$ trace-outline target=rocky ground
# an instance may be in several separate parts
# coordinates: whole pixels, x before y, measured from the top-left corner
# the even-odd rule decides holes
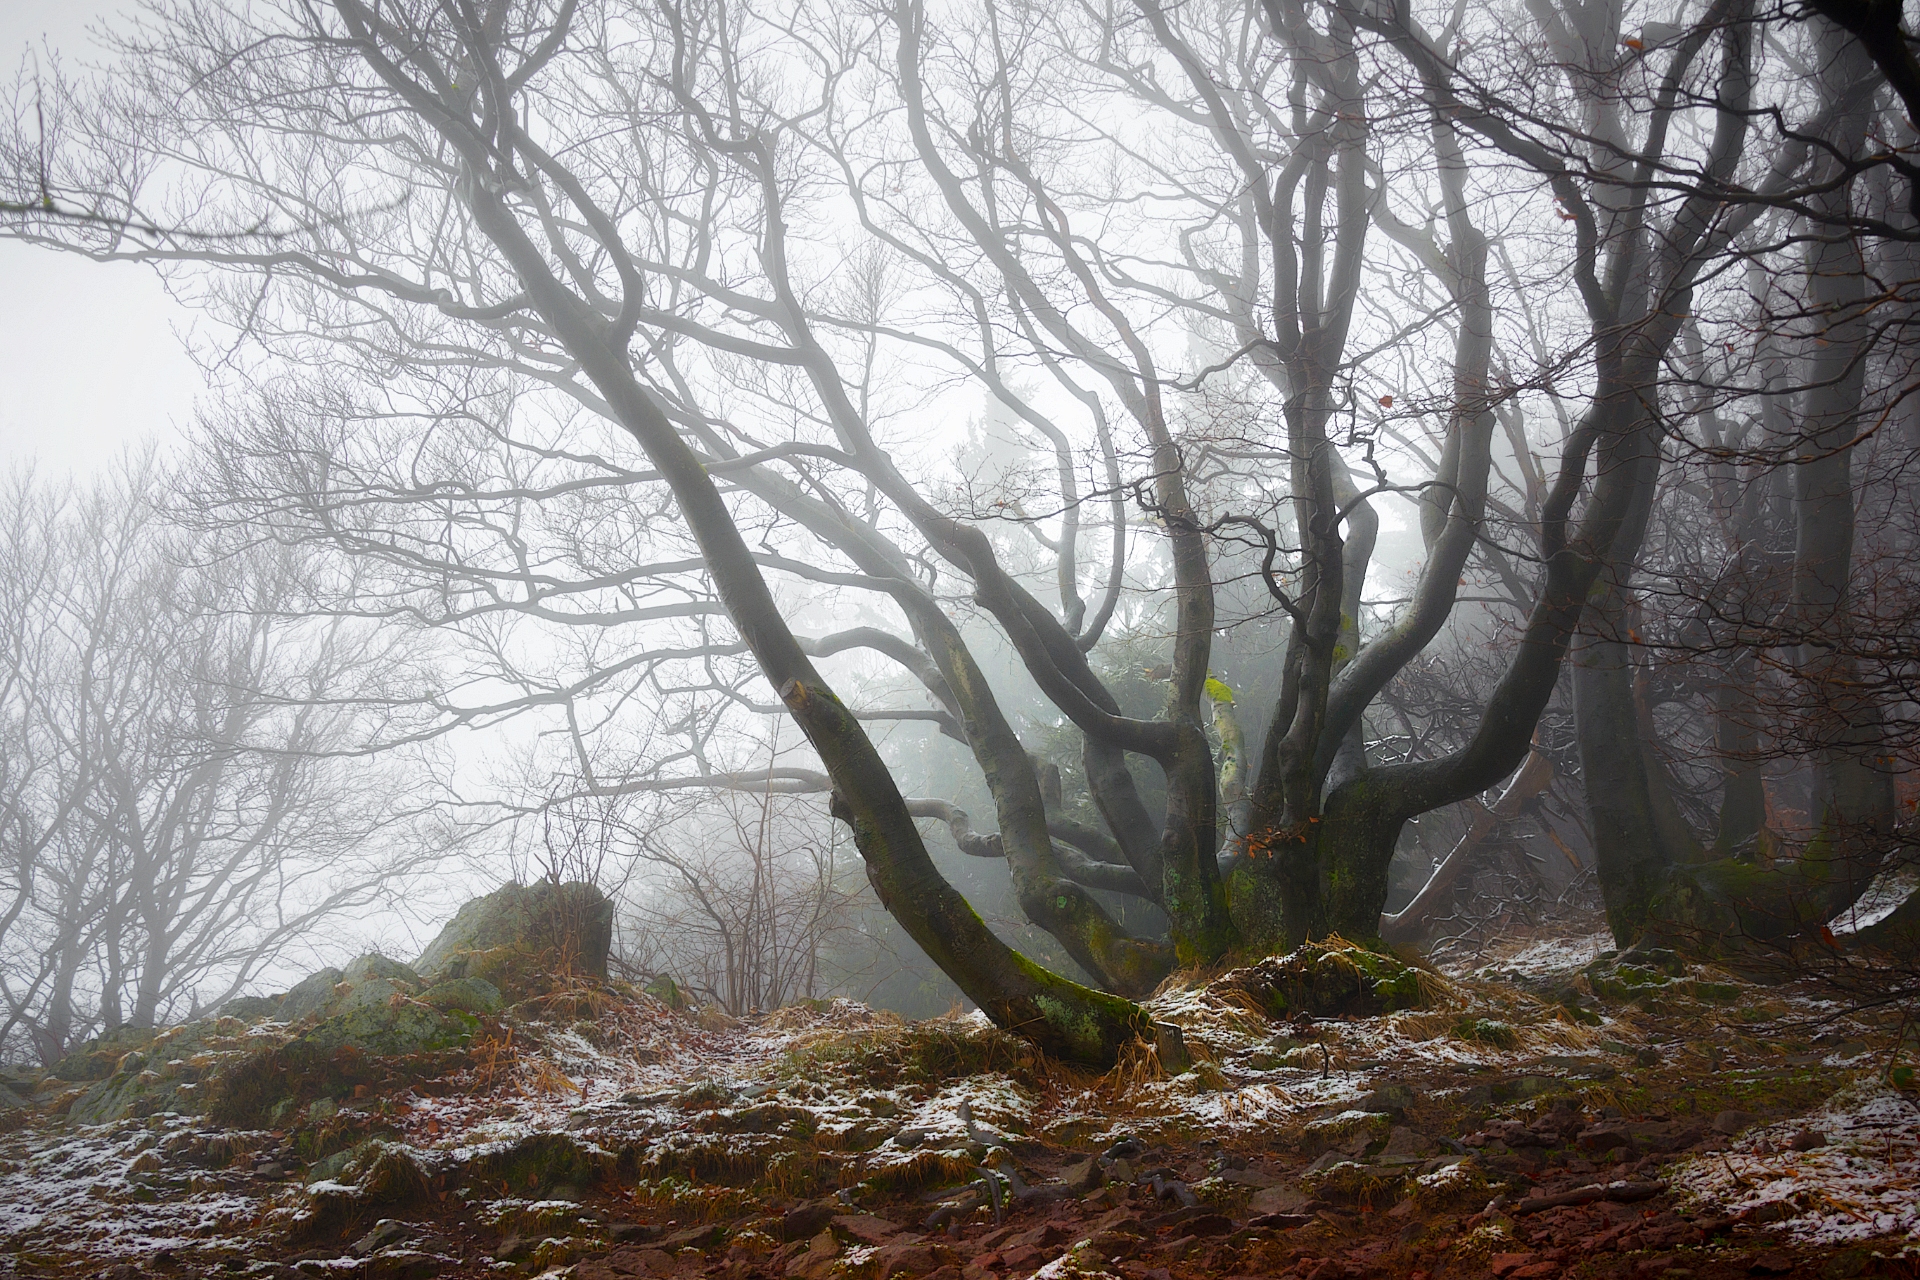
[[[1067,1071],[968,1015],[912,1024],[839,1000],[737,1021],[593,975],[592,945],[561,967],[522,936],[538,904],[522,889],[462,912],[464,931],[410,967],[374,957],[182,1029],[122,1033],[44,1071],[0,1076],[0,1276],[506,1276],[986,1280],[1004,1277],[1497,1277],[1916,1276],[1920,1265],[1920,1098],[1895,1086],[1898,1026],[1824,1004],[1812,990],[1752,985],[1663,956],[1602,956],[1600,938],[1522,949],[1470,974],[1407,970],[1333,946],[1245,970],[1174,981],[1152,1001],[1157,1018],[1179,1025],[1198,1065],[1169,1077],[1147,1049],[1105,1077]],[[1338,1003],[1348,1016],[1305,1015]]]

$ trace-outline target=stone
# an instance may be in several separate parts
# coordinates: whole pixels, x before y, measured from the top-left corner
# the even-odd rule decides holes
[[[412,1249],[385,1249],[370,1257],[363,1274],[371,1280],[430,1280],[458,1266],[457,1260],[446,1256]]]
[[[1353,946],[1307,943],[1288,955],[1266,958],[1254,965],[1228,973],[1208,988],[1216,993],[1241,992],[1253,996],[1271,1017],[1320,1016],[1373,1016],[1423,1005],[1426,1001],[1417,969],[1391,956]]]
[[[551,990],[554,976],[570,972],[605,979],[612,935],[613,905],[599,889],[587,883],[542,881],[528,887],[513,882],[484,897],[467,902],[426,949],[412,968],[430,985],[462,977],[484,978],[512,999]]]
[[[332,966],[318,971],[297,984],[280,998],[278,1005],[280,1019],[287,1022],[297,1022],[311,1015],[319,1013],[334,999],[334,989],[343,979],[343,971]]]
[[[824,1280],[841,1254],[841,1247],[830,1230],[823,1230],[810,1239],[805,1250],[788,1263],[786,1274],[799,1280]]]
[[[410,1229],[405,1223],[392,1219],[381,1219],[375,1224],[374,1228],[353,1244],[350,1251],[363,1257],[396,1244],[408,1236]]]
[[[917,1277],[927,1276],[950,1261],[952,1251],[942,1246],[924,1243],[902,1243],[882,1246],[874,1253],[873,1261],[876,1267],[878,1280],[887,1280],[898,1275]]]
[[[801,1205],[789,1211],[783,1216],[780,1226],[780,1235],[783,1240],[792,1241],[815,1237],[835,1219],[838,1213],[837,1206],[828,1200]]]
[[[271,1020],[282,1020],[281,1003],[271,997],[242,995],[232,998],[218,1007],[216,1016],[238,1018],[251,1024]]]
[[[1386,1145],[1381,1153],[1383,1157],[1422,1159],[1433,1156],[1437,1151],[1437,1146],[1431,1139],[1406,1126],[1395,1126],[1391,1131]]]
[[[373,981],[389,982],[402,987],[417,989],[423,985],[420,975],[409,966],[377,953],[368,953],[353,960],[342,973],[340,983],[354,988]]]
[[[1248,1212],[1255,1216],[1274,1214],[1298,1214],[1308,1202],[1309,1197],[1296,1187],[1282,1185],[1268,1188],[1255,1193],[1248,1202]]]
[[[692,1005],[673,978],[662,974],[651,978],[645,985],[643,989],[646,993],[676,1012],[686,1012]]]
[[[1825,1135],[1810,1129],[1804,1129],[1795,1133],[1790,1140],[1789,1145],[1795,1152],[1806,1152],[1819,1149],[1829,1145]]]
[[[1413,1106],[1417,1100],[1417,1096],[1411,1087],[1398,1083],[1388,1083],[1380,1086],[1354,1104],[1354,1109],[1365,1112],[1387,1114],[1397,1119],[1401,1118],[1406,1108]]]
[[[354,1001],[340,1013],[327,1018],[301,1036],[296,1043],[327,1055],[349,1047],[373,1056],[408,1056],[455,1048],[477,1031],[480,1023],[472,1015],[455,1012],[445,1013],[395,993],[384,998]],[[385,980],[374,979],[364,987],[385,986]]]
[[[314,1162],[308,1167],[306,1178],[309,1183],[330,1182],[340,1178],[363,1152],[366,1144],[363,1143],[331,1154]]]
[[[654,1239],[661,1234],[661,1227],[629,1221],[610,1223],[607,1233],[610,1240],[616,1243],[640,1242]]]
[[[1060,1182],[1077,1195],[1083,1195],[1098,1189],[1106,1183],[1106,1172],[1096,1159],[1089,1158],[1064,1167],[1061,1173]]]
[[[1302,1155],[1316,1155],[1335,1150],[1351,1156],[1359,1156],[1375,1143],[1387,1141],[1393,1125],[1392,1117],[1386,1113],[1361,1110],[1349,1110],[1310,1122],[1302,1129],[1299,1147]]]
[[[877,1245],[903,1230],[898,1225],[878,1216],[869,1214],[840,1214],[832,1218],[832,1227],[837,1234],[847,1236],[858,1244]]]
[[[505,1000],[500,988],[484,979],[473,977],[463,977],[435,984],[420,993],[419,998],[421,1002],[444,1012],[460,1012],[476,1016],[490,1016],[498,1013],[504,1008]]]
[[[1723,1110],[1713,1118],[1712,1127],[1715,1131],[1728,1136],[1734,1136],[1744,1129],[1759,1121],[1761,1117],[1753,1113],[1739,1110]]]

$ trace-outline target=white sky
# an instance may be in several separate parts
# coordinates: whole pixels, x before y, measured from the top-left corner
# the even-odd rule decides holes
[[[187,424],[203,380],[180,340],[194,317],[170,298],[152,271],[124,264],[102,265],[0,239],[0,471],[37,460],[43,468],[85,474],[145,437],[171,438]],[[0,0],[0,73],[11,75],[30,51],[50,44],[71,65],[98,57],[86,31],[130,7],[119,0]]]

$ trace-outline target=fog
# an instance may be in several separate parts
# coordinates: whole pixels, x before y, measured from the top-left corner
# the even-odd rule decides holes
[[[702,4],[9,5],[0,18],[12,76],[0,124],[0,436],[6,633],[0,1059],[51,1067],[100,1034],[187,1024],[371,952],[410,962],[460,906],[505,885],[589,884],[612,905],[611,978],[738,1019],[837,997],[921,1018],[965,1007],[1059,1060],[1105,1071],[1141,1044],[1185,1054],[1142,1004],[1165,984],[1326,944],[1456,967],[1523,943],[1578,939],[1911,994],[1919,422],[1914,406],[1915,81],[1866,16],[1837,0],[1791,16],[1740,5],[1384,7],[1356,3],[799,6],[789,15]]]
[[[1021,0],[158,0],[142,5],[12,2],[0,19],[0,1250],[0,1274],[494,1275],[822,1280],[1404,1275],[1909,1274],[1920,1223],[1911,1026],[1920,1009],[1920,362],[1920,42],[1896,6],[1621,0],[1197,0],[1043,5]]]

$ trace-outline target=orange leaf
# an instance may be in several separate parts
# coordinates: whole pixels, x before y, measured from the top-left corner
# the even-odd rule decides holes
[[[1379,403],[1382,407],[1391,408],[1394,402],[1394,396],[1390,394],[1379,397]]]

